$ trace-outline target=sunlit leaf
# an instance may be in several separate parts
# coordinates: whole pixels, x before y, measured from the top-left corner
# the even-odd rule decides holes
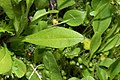
[[[26,65],[20,60],[14,57],[13,60],[13,64],[12,71],[16,76],[20,78],[24,76],[26,72]]]
[[[68,11],[64,14],[63,21],[64,21],[68,20],[67,24],[71,26],[78,26],[83,23],[84,19],[85,19],[86,13],[85,11],[74,10],[70,10]]]
[[[72,46],[78,43],[83,41],[84,37],[80,34],[72,30],[60,27],[54,27],[52,28],[46,29],[38,32],[34,34],[27,36],[26,37],[23,41],[26,42],[32,43],[38,45],[46,46],[49,47],[58,48],[62,48]]]
[[[7,48],[5,45],[4,47],[0,47],[0,74],[3,74],[11,70],[12,64],[12,60],[10,54],[11,56],[11,53]]]

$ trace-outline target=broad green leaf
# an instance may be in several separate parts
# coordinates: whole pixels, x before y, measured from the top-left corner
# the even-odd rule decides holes
[[[116,34],[115,36],[109,39],[108,40],[106,43],[104,43],[103,47],[99,50],[103,52],[104,52],[109,50],[114,47],[115,47],[115,46],[117,42],[118,40],[119,42],[119,37],[120,39],[119,34]]]
[[[45,67],[43,73],[43,79],[45,80],[49,80],[47,79],[52,80],[62,80],[62,78],[60,72],[60,71],[57,64],[55,59],[51,52],[46,52],[44,57],[43,58],[43,62]]]
[[[99,67],[97,67],[97,72],[96,73],[99,79],[102,80],[108,80],[108,77],[107,72]]]
[[[4,47],[0,47],[0,74],[3,74],[11,70],[12,64],[12,60],[10,54],[11,56],[11,53],[7,48],[5,45]]]
[[[82,74],[84,77],[88,76],[92,76],[91,75],[88,69],[84,69],[82,72]]]
[[[75,1],[73,0],[57,0],[57,9],[60,10],[61,10],[68,7],[73,5],[74,3],[75,5]]]
[[[101,36],[109,26],[111,22],[111,18],[112,20],[111,15],[111,8],[110,4],[106,4],[102,6],[98,9],[96,10],[95,11],[95,15],[94,20],[92,24],[94,32],[98,32],[101,33]],[[103,26],[103,24],[104,24],[104,25]]]
[[[80,80],[80,79],[76,77],[72,77],[72,78],[67,79],[69,80]]]
[[[46,15],[50,13],[58,13],[58,11],[56,10],[51,10],[47,12],[46,11],[45,9],[41,9],[43,10],[38,10],[33,17],[31,21],[33,22],[34,21],[40,18],[41,17]]]
[[[83,23],[84,19],[85,19],[86,13],[85,11],[74,10],[70,10],[68,11],[64,14],[63,21],[69,20],[67,21],[69,22],[65,22],[69,25],[72,26],[78,26]]]
[[[14,12],[12,7],[11,0],[0,0],[0,6],[2,7],[4,11],[10,19],[13,19],[14,17]]]
[[[13,63],[12,72],[19,78],[23,77],[25,75],[26,71],[26,65],[20,60],[14,57],[13,59]]]
[[[35,0],[34,3],[36,7],[36,8],[41,9],[46,8],[44,7],[48,6],[49,0]]]
[[[84,37],[80,34],[72,30],[60,27],[53,27],[51,28],[50,28],[43,30],[31,35],[27,36],[26,37],[23,41],[26,42],[32,43],[38,45],[46,46],[49,47],[58,48],[62,48],[72,46],[78,43],[83,41]]]
[[[110,80],[113,80],[115,76],[119,73],[120,73],[120,58],[118,58],[115,62],[111,64],[108,71],[110,75]]]
[[[101,34],[99,33],[95,33],[92,38],[91,40],[90,47],[90,54],[91,52],[90,56],[92,57],[95,52],[97,51],[101,44],[101,39],[102,41]]]
[[[101,62],[100,63],[100,64],[98,65],[103,66],[108,68],[115,60],[114,59],[106,58]]]
[[[81,79],[82,80],[96,80],[91,76],[87,76]]]
[[[91,5],[92,3],[92,8],[95,9],[96,9],[96,8],[101,0],[92,0]]]

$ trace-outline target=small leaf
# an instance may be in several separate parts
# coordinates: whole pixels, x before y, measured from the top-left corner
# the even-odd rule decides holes
[[[62,78],[60,72],[60,71],[57,64],[55,59],[51,52],[47,52],[43,58],[43,62],[45,66],[43,73],[44,73],[43,76],[44,80],[48,80],[45,78],[48,78],[50,80],[62,80]]]
[[[115,62],[111,64],[108,71],[110,75],[110,80],[113,80],[115,76],[119,73],[120,73],[120,58],[118,58]]]
[[[82,80],[96,80],[91,76],[87,76],[81,79]]]
[[[97,72],[96,73],[100,80],[108,80],[108,76],[106,71],[98,67],[97,68]]]
[[[92,57],[95,52],[97,51],[101,44],[101,39],[102,41],[101,36],[101,34],[99,33],[95,33],[92,38],[91,40],[90,47],[90,54],[91,52],[90,56]]]
[[[46,11],[45,9],[41,9],[43,10],[38,10],[33,17],[31,21],[33,22],[34,21],[40,18],[41,17],[46,15],[50,13],[58,13],[58,11],[56,10],[51,10],[47,12]]]
[[[73,0],[57,0],[57,9],[60,10],[61,10],[68,7],[73,5],[74,3],[75,5],[75,1]]]
[[[10,70],[12,66],[12,60],[10,55],[11,53],[6,47],[5,45],[5,47],[1,47],[0,50],[0,74],[3,74],[9,71],[10,71]]]
[[[64,21],[68,20],[67,24],[71,26],[78,26],[83,23],[84,19],[85,19],[86,13],[85,11],[74,10],[70,10],[68,11],[64,14],[63,21]]]
[[[103,66],[108,68],[115,60],[108,58],[106,58],[98,65]]]
[[[26,42],[32,43],[38,45],[46,46],[49,47],[58,48],[62,48],[72,46],[78,43],[83,41],[84,37],[80,34],[72,30],[60,27],[54,27],[52,28],[46,29],[38,32],[34,34],[27,36],[26,37],[23,41]]]
[[[115,47],[115,46],[117,42],[118,40],[119,42],[119,34],[116,34],[115,36],[111,38],[104,44],[100,50],[100,51],[104,52],[109,50],[114,47]]]
[[[80,80],[80,79],[76,77],[72,77],[72,78],[67,79],[69,80]]]
[[[19,78],[23,77],[25,75],[26,71],[26,65],[20,60],[14,57],[13,59],[13,63],[12,72]]]

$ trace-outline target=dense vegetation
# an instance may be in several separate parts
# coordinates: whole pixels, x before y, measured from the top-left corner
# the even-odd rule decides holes
[[[120,0],[0,0],[0,80],[119,80],[120,78]]]

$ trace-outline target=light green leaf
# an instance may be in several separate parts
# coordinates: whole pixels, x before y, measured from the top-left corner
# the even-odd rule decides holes
[[[81,79],[82,80],[96,80],[91,76],[87,76]]]
[[[90,47],[90,54],[91,52],[90,56],[92,57],[95,52],[97,51],[101,44],[101,39],[102,41],[101,34],[99,33],[95,33],[92,38],[91,40]]]
[[[35,0],[26,0],[27,10],[26,8],[27,15],[29,11],[31,6],[32,6],[32,5],[34,1]]]
[[[99,67],[97,67],[97,72],[96,73],[100,80],[108,80],[108,77],[107,72]]]
[[[0,5],[3,9],[9,18],[12,19],[14,18],[14,12],[12,7],[11,0],[0,0]]]
[[[67,79],[69,80],[80,80],[80,79],[76,77],[72,77],[72,78]]]
[[[115,60],[114,59],[106,58],[98,65],[103,66],[108,68]]]
[[[60,10],[61,10],[68,7],[73,5],[74,3],[75,5],[75,1],[73,0],[57,0],[57,9]]]
[[[69,20],[67,21],[69,22],[65,22],[69,25],[72,26],[78,26],[83,23],[84,19],[85,19],[86,13],[85,11],[74,10],[70,10],[68,11],[64,14],[63,21]]]
[[[44,57],[43,58],[43,62],[45,67],[43,73],[43,79],[45,80],[49,80],[47,79],[52,80],[63,80],[61,76],[60,71],[57,64],[55,59],[51,52],[46,52]]]
[[[41,17],[46,15],[50,13],[58,13],[58,11],[56,10],[51,10],[47,12],[46,11],[45,9],[41,9],[43,10],[38,10],[33,17],[31,21],[33,22],[34,21],[40,18]]]
[[[4,47],[0,47],[0,74],[3,74],[9,71],[10,71],[10,70],[12,66],[12,60],[10,54],[11,56],[11,53],[7,48],[5,45]]]
[[[120,58],[119,58],[112,64],[111,64],[108,71],[110,75],[110,80],[113,80],[115,76],[119,73],[120,73]]]
[[[38,45],[46,46],[49,47],[58,48],[62,48],[72,46],[78,43],[83,41],[84,37],[80,34],[79,33],[72,30],[60,27],[55,27],[47,29],[46,29],[38,32],[34,34],[27,36],[26,37],[23,41],[26,42],[32,43]]]
[[[19,78],[23,77],[25,75],[26,71],[26,65],[20,60],[14,57],[13,59],[13,63],[12,72]]]

